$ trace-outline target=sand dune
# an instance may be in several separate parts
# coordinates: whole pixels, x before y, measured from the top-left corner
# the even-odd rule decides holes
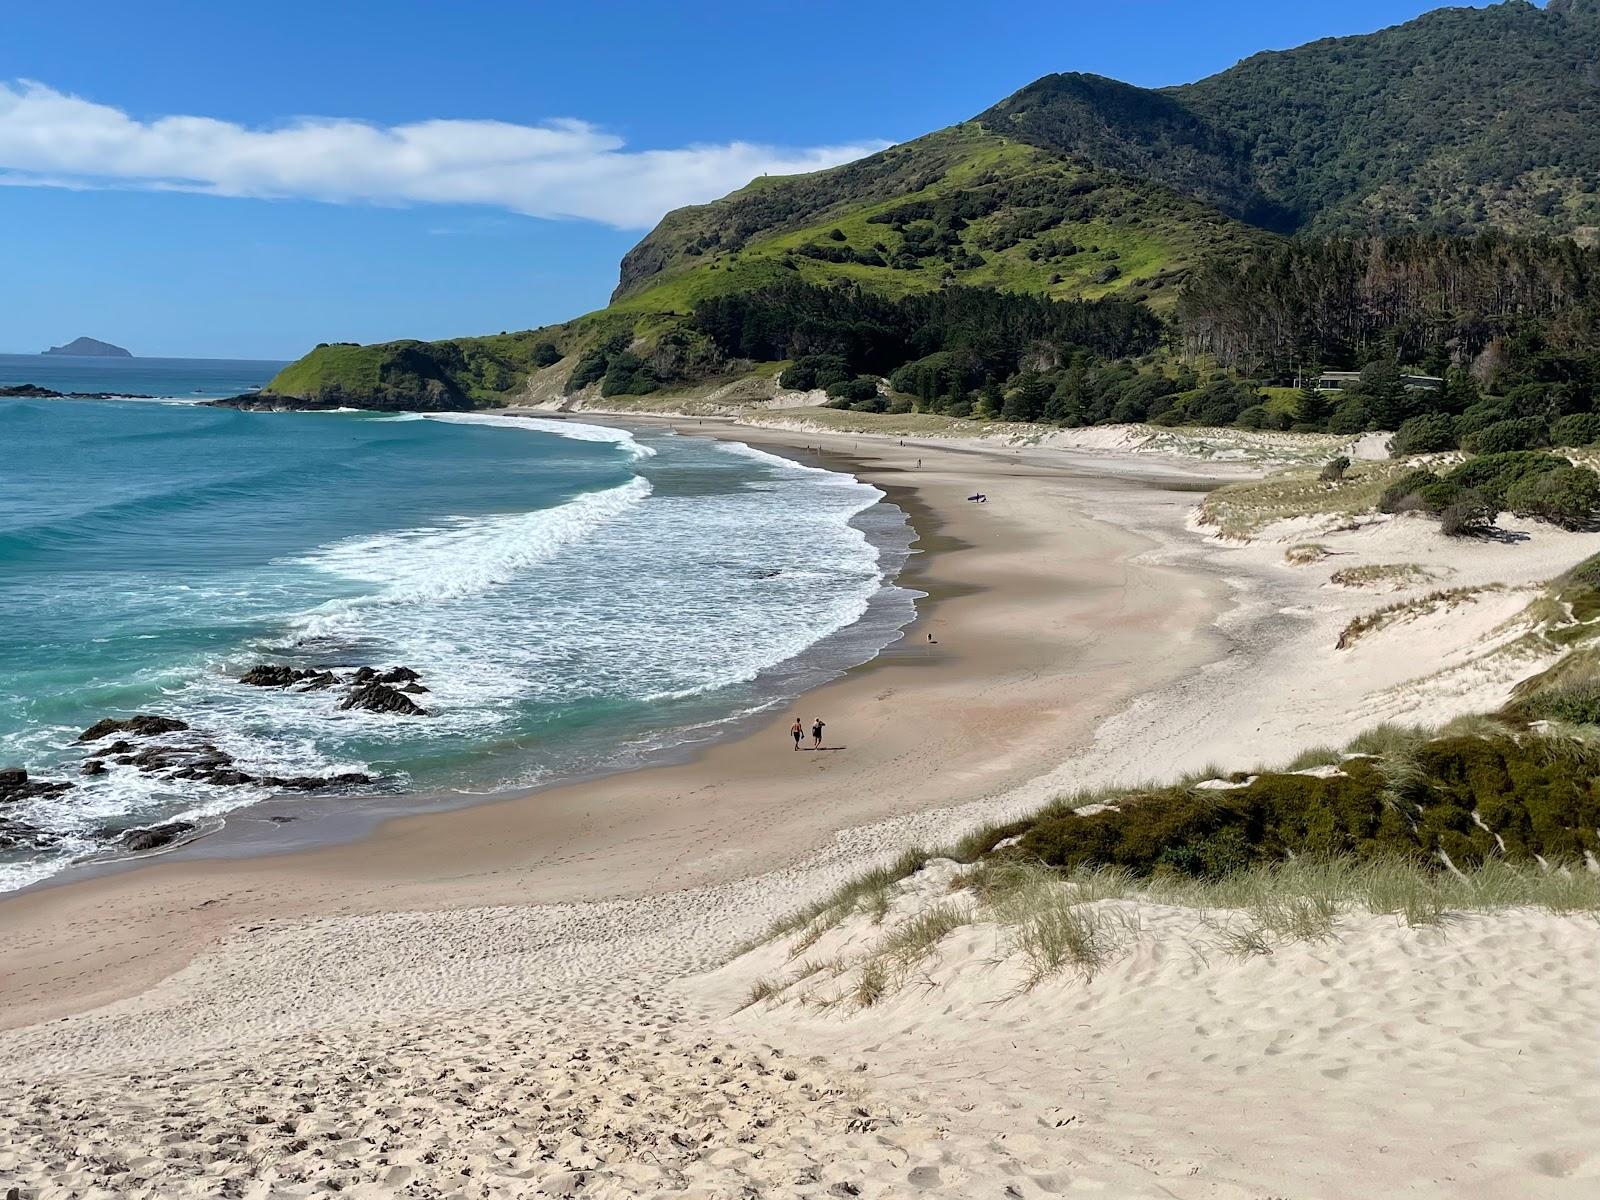
[[[793,938],[757,950],[692,986],[695,994],[734,1009],[754,978],[793,978],[820,963],[858,964],[816,972],[730,1018],[726,1027],[836,1059],[868,1052],[879,1088],[914,1101],[928,1119],[988,1133],[1027,1161],[1051,1164],[1050,1177],[1060,1192],[1164,1197],[1585,1196],[1600,1194],[1600,1149],[1592,1135],[1600,1111],[1600,998],[1600,929],[1592,914],[1560,916],[1524,910],[1458,917],[1439,927],[1408,928],[1396,917],[1347,912],[1330,941],[1275,943],[1270,954],[1240,959],[1229,953],[1224,932],[1244,917],[1127,900],[1091,904],[1118,933],[1111,961],[1089,980],[1070,967],[1030,989],[1030,967],[1011,930],[988,919],[955,930],[871,1007],[859,1006],[860,962],[896,930],[937,905],[963,901],[947,892],[956,864],[934,863],[907,884],[882,922],[857,914],[791,960]]]

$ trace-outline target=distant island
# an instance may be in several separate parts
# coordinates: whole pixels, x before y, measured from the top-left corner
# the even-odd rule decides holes
[[[51,348],[41,353],[46,355],[116,357],[134,357],[127,349],[89,337],[78,337],[69,343]]]

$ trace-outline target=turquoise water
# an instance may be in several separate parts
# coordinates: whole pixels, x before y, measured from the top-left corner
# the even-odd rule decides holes
[[[78,357],[74,356],[0,354],[0,387],[30,383],[59,392],[107,393],[179,398],[195,400],[231,397],[262,386],[285,364],[276,361],[252,360]]]
[[[179,717],[253,776],[370,772],[373,792],[495,790],[629,766],[706,737],[874,653],[910,615],[909,595],[885,584],[903,558],[908,533],[902,516],[860,481],[740,447],[656,432],[634,434],[572,423],[474,415],[270,414],[124,401],[0,401],[0,766],[25,765],[34,778],[73,781],[70,792],[9,805],[3,815],[41,830],[54,843],[0,854],[0,887],[24,885],[102,847],[117,830],[174,818],[205,822],[268,794],[269,789],[166,779],[113,763],[107,775],[83,779],[77,733],[98,719],[150,712]],[[340,693],[246,688],[237,676],[258,662],[341,668],[406,665],[422,673],[426,718],[338,710]]]

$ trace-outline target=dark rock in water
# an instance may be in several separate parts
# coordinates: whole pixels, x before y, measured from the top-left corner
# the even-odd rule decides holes
[[[351,682],[355,684],[364,684],[376,680],[378,675],[377,671],[373,668],[369,666],[364,666],[357,669],[351,677]]]
[[[372,778],[364,773],[348,772],[326,777],[312,776],[282,777],[264,776],[258,781],[263,785],[286,791],[301,791],[306,792],[367,785],[373,782]]]
[[[44,848],[54,844],[57,840],[55,835],[25,822],[0,818],[0,851],[9,850],[24,850]]]
[[[231,768],[225,768],[212,771],[205,775],[200,777],[213,784],[221,786],[237,786],[257,782],[256,778],[243,771]]]
[[[190,728],[187,723],[174,718],[145,714],[140,714],[128,719],[103,719],[80,734],[77,740],[81,742],[94,741],[114,733],[127,733],[142,737],[159,735],[164,733],[185,731]]]
[[[134,748],[132,743],[126,740],[119,739],[103,750],[99,752],[105,755],[110,755],[127,754],[132,752]]]
[[[60,794],[73,788],[73,783],[61,781],[45,781],[31,779],[25,768],[0,768],[0,804]]]
[[[287,687],[303,680],[317,676],[319,672],[313,669],[271,664],[258,664],[241,676],[239,682],[247,685],[261,687]]]
[[[160,824],[146,828],[127,830],[120,836],[119,845],[124,849],[135,852],[146,851],[168,845],[196,828],[195,823],[181,820]]]
[[[332,671],[321,671],[304,676],[303,683],[299,690],[305,692],[325,690],[339,685],[341,681]]]
[[[380,674],[376,677],[379,682],[389,684],[414,683],[420,679],[419,673],[409,667],[396,666]]]
[[[424,694],[430,691],[427,687],[418,683],[411,683],[398,687],[397,690],[408,694]]]
[[[84,776],[96,776],[105,774],[107,769],[103,761],[96,759],[90,759],[83,763],[79,773]]]
[[[340,710],[356,708],[382,713],[395,713],[403,715],[427,715],[426,711],[420,707],[405,694],[386,684],[372,681],[365,683],[351,691],[339,705]]]
[[[32,384],[0,386],[0,398],[39,399],[77,399],[96,400],[119,399],[156,399],[154,395],[117,392],[62,392]]]
[[[181,760],[186,760],[190,752],[182,747],[163,745],[154,745],[145,747],[129,757],[128,761],[142,771],[147,773],[173,767]]]

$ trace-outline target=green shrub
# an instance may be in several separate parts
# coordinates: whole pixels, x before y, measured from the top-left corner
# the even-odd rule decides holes
[[[1343,775],[1327,778],[1266,772],[1242,789],[1202,792],[1175,787],[1118,797],[1116,808],[1085,815],[1059,809],[1010,827],[1002,836],[1020,836],[1017,846],[1000,854],[1064,869],[1117,867],[1145,877],[1155,872],[1217,879],[1256,865],[1297,857],[1378,860],[1446,854],[1461,868],[1500,854],[1513,861],[1576,859],[1600,846],[1600,753],[1580,742],[1554,743],[1541,737],[1463,736],[1411,742],[1387,759],[1347,759]]]
[[[1365,404],[1358,398],[1350,398],[1338,405],[1329,418],[1327,426],[1329,432],[1340,434],[1352,434],[1364,432],[1372,426],[1372,417]]]
[[[564,390],[569,394],[580,390],[586,386],[602,379],[607,371],[609,356],[603,348],[596,348],[585,353],[579,360],[569,376]]]
[[[1396,513],[1424,506],[1419,494],[1423,489],[1440,483],[1439,477],[1429,470],[1418,469],[1407,472],[1391,483],[1380,496],[1377,507],[1384,513]]]
[[[1457,435],[1463,439],[1495,424],[1516,418],[1519,414],[1503,397],[1479,401],[1466,408],[1455,421]]]
[[[1600,476],[1590,469],[1568,466],[1523,477],[1511,485],[1506,493],[1506,507],[1516,515],[1542,520],[1569,530],[1581,529],[1591,525],[1596,508],[1600,506]]]
[[[1319,478],[1325,482],[1336,482],[1342,480],[1351,464],[1351,460],[1347,456],[1339,455],[1327,462],[1319,473]]]
[[[834,407],[847,407],[862,411],[880,411],[888,405],[880,396],[877,381],[863,376],[835,382],[827,386],[826,391],[830,401]]]
[[[1418,489],[1417,498],[1424,510],[1437,516],[1457,501],[1463,491],[1459,484],[1445,477]]]
[[[542,342],[535,346],[531,354],[531,360],[536,367],[542,368],[550,366],[560,361],[563,356],[558,348],[552,342]]]
[[[636,355],[625,350],[612,356],[601,382],[601,395],[607,397],[622,395],[645,395],[660,389],[660,381],[648,365]]]
[[[1530,450],[1548,445],[1550,440],[1548,427],[1542,418],[1530,417],[1500,421],[1461,438],[1462,448],[1473,454],[1493,455],[1516,451]]]
[[[1596,554],[1584,560],[1565,573],[1560,582],[1569,585],[1574,584],[1600,590],[1600,554]]]
[[[1456,447],[1458,439],[1454,418],[1447,413],[1437,412],[1412,417],[1401,423],[1389,446],[1390,454],[1396,458],[1444,451]]]
[[[1550,424],[1550,441],[1553,446],[1585,446],[1600,441],[1600,413],[1589,412],[1573,414],[1559,418]]]
[[[1448,537],[1478,536],[1487,532],[1494,524],[1499,511],[1475,491],[1464,489],[1439,511],[1441,532]]]
[[[1446,475],[1445,479],[1463,490],[1471,490],[1480,494],[1485,501],[1497,508],[1503,508],[1507,490],[1518,480],[1526,476],[1571,466],[1568,460],[1556,455],[1535,451],[1515,451],[1505,453],[1487,454],[1461,464]]]
[[[854,374],[842,356],[831,354],[819,354],[799,357],[780,373],[779,382],[782,387],[802,391],[824,389],[852,378]]]
[[[1527,720],[1549,720],[1581,725],[1600,725],[1600,680],[1591,679],[1572,682],[1538,692],[1516,706],[1513,710],[1517,716]]]

